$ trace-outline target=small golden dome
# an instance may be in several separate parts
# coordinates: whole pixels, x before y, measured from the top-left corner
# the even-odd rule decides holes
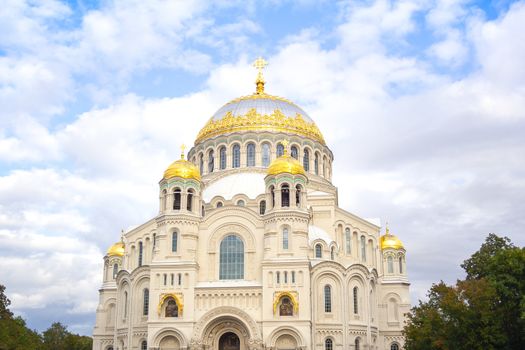
[[[108,256],[118,256],[122,257],[124,254],[124,243],[121,241],[120,241],[111,246],[108,250],[107,253]]]
[[[302,165],[299,161],[292,157],[286,154],[274,160],[270,165],[267,172],[268,175],[275,175],[283,173],[289,173],[293,175],[300,174],[305,176],[305,171]]]
[[[396,236],[389,233],[389,229],[387,225],[385,235],[381,236],[380,241],[381,248],[382,250],[390,248],[391,249],[404,249],[403,245],[400,239]]]
[[[200,170],[192,163],[184,159],[184,153],[181,153],[181,159],[174,162],[165,170],[163,178],[165,179],[169,179],[174,177],[178,177],[186,179],[193,179],[199,181],[201,180]],[[182,148],[184,151],[184,144]]]

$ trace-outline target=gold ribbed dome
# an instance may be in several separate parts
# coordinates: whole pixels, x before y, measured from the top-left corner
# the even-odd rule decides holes
[[[274,160],[270,165],[267,172],[268,175],[275,175],[283,173],[289,173],[293,175],[300,174],[305,176],[305,172],[304,168],[300,162],[287,154],[284,155]]]
[[[120,241],[111,246],[108,250],[107,253],[108,256],[118,256],[122,257],[124,254],[124,243]]]
[[[181,159],[174,162],[165,170],[163,179],[169,179],[174,177],[178,177],[186,179],[193,179],[199,181],[201,180],[200,170],[192,163],[184,159],[184,153],[181,153]],[[183,150],[184,150],[184,145],[182,146]]]
[[[380,241],[381,248],[382,250],[390,248],[393,249],[404,249],[403,245],[400,239],[396,236],[389,233],[389,230],[387,226],[385,235],[381,236]]]

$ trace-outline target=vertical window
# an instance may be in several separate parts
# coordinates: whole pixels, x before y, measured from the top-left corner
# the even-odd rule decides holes
[[[156,246],[156,233],[154,233],[153,236],[153,250]]]
[[[214,171],[214,151],[212,150],[210,150],[208,154],[208,172],[211,173]]]
[[[280,272],[276,272],[276,283],[279,284],[280,284]]]
[[[149,288],[148,290],[147,288],[143,290],[143,315],[146,316],[148,315],[149,311]]]
[[[387,267],[388,273],[393,273],[393,260],[392,256],[388,256],[387,259]]]
[[[220,245],[220,256],[219,279],[244,279],[244,244],[238,236],[232,234],[223,239]]]
[[[223,207],[223,203],[222,202],[218,202],[216,206],[218,208],[219,208]]]
[[[172,272],[170,275],[170,285],[174,285],[174,275]]]
[[[402,274],[403,274],[403,261],[402,257],[399,257],[399,273]]]
[[[331,247],[331,260],[335,260],[335,247]]]
[[[177,232],[173,232],[172,235],[172,252],[177,252],[178,238],[178,234]]]
[[[295,283],[295,271],[292,271],[291,274],[291,283]]]
[[[314,165],[314,167],[315,175],[319,175],[319,158],[318,154],[315,154]]]
[[[165,190],[162,191],[161,204],[160,203],[161,208],[159,209],[163,210],[167,210],[166,205],[167,191]]]
[[[266,143],[265,142],[262,146],[262,164],[264,167],[268,167],[270,163],[270,145]]]
[[[331,339],[326,339],[325,342],[325,350],[333,350],[333,343]]]
[[[277,157],[279,157],[283,155],[284,155],[284,147],[280,142],[277,146]]]
[[[366,254],[366,241],[364,236],[361,236],[360,242],[361,244],[361,260],[365,262],[366,262],[367,259]]]
[[[332,303],[331,292],[331,288],[329,285],[325,285],[324,290],[324,304],[325,312],[329,313],[332,312]]]
[[[316,244],[315,247],[315,257],[318,258],[322,258],[322,248],[321,244]]]
[[[163,284],[166,285],[167,285],[167,274],[163,274]]]
[[[118,273],[118,264],[114,264],[113,267],[113,279],[116,279],[116,277]]]
[[[351,253],[351,233],[349,228],[346,228],[345,233],[345,238],[346,254],[350,255]]]
[[[354,287],[353,290],[353,310],[354,314],[358,314],[358,287]]]
[[[181,208],[181,190],[177,188],[177,189],[174,190],[174,196],[173,209],[176,210],[180,210]]]
[[[141,350],[147,350],[147,343],[146,341],[142,341],[141,346]]]
[[[298,184],[296,187],[296,199],[295,197],[296,201],[296,206],[300,207],[301,193],[301,188]]]
[[[226,147],[222,146],[220,149],[220,169],[222,170],[226,169],[227,160]]]
[[[236,143],[233,147],[232,154],[232,167],[235,168],[239,168],[240,166],[240,146],[237,144]]]
[[[180,286],[182,283],[182,274],[180,273],[178,273],[178,285]]]
[[[204,161],[202,153],[199,157],[199,168],[200,174],[203,174],[204,168]]]
[[[390,350],[399,350],[399,345],[397,343],[393,343],[392,345],[391,343]]]
[[[323,169],[323,177],[326,177],[327,169],[327,159],[325,156],[323,159],[322,171]]]
[[[187,211],[192,211],[193,201],[193,190],[191,189],[189,189],[187,195],[187,208],[186,206]]]
[[[357,338],[355,341],[355,350],[360,350],[360,340]]]
[[[139,242],[139,250],[138,261],[138,265],[139,267],[142,266],[143,260],[143,243],[141,242]]]
[[[288,228],[284,228],[282,232],[282,248],[285,250],[287,250],[289,245]]]
[[[255,166],[255,144],[251,143],[247,145],[247,155],[246,153],[247,159],[247,166]]]
[[[283,184],[281,188],[281,207],[289,207],[290,205],[290,194],[289,187],[287,184]]]
[[[291,149],[291,156],[296,159],[298,159],[298,148],[296,146],[292,146]]]
[[[270,189],[272,201],[272,208],[276,207],[275,206],[275,189],[272,185],[270,188]]]
[[[310,171],[309,170],[309,161],[310,163],[309,154],[309,150],[305,149],[304,151],[303,160],[303,166],[306,172]]]
[[[259,207],[260,215],[264,215],[266,210],[266,201],[264,200],[262,200],[259,205]]]
[[[127,318],[128,308],[128,294],[126,290],[124,293],[124,318]]]

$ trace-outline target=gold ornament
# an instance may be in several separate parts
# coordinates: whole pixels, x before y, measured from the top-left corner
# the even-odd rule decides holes
[[[192,163],[184,159],[184,151],[186,147],[183,143],[181,146],[181,159],[174,162],[165,170],[163,178],[168,179],[178,177],[185,179],[193,179],[199,181],[201,180],[200,170]]]
[[[381,236],[380,241],[380,245],[382,250],[387,249],[404,249],[403,245],[401,241],[397,236],[390,234],[388,223],[386,223],[386,231],[385,235]]]
[[[121,257],[124,255],[125,249],[124,243],[121,241],[120,241],[111,246],[108,250],[107,253],[108,256],[117,256]]]

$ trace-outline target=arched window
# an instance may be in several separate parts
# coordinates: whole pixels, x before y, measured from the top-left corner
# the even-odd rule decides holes
[[[113,279],[116,279],[116,277],[118,273],[118,264],[114,264],[113,267]]]
[[[187,211],[192,211],[193,201],[193,195],[194,191],[191,189],[189,189],[187,195],[187,208],[186,206]]]
[[[346,228],[345,233],[345,238],[346,254],[351,254],[351,233],[349,228]]]
[[[283,155],[284,153],[284,146],[280,143],[278,143],[277,148],[277,157],[279,157]]]
[[[219,151],[220,163],[220,169],[222,170],[226,169],[227,159],[226,147],[222,146]]]
[[[331,256],[331,260],[335,260],[335,247],[331,247],[331,253],[330,251],[331,255],[329,256]]]
[[[325,340],[325,350],[333,350],[333,344],[332,340],[328,338],[328,339]]]
[[[123,317],[126,318],[127,318],[128,310],[128,294],[126,290],[124,293],[124,313]]]
[[[146,341],[142,341],[141,346],[141,350],[147,350],[147,343]]]
[[[178,232],[173,232],[172,235],[172,252],[177,252],[178,238]]]
[[[276,207],[275,206],[275,190],[274,186],[271,186],[270,189],[272,201],[272,208]]]
[[[282,247],[285,251],[286,250],[288,249],[289,241],[288,232],[288,228],[284,228],[282,232]]]
[[[276,272],[276,283],[279,284],[280,284],[280,272],[278,272],[280,271]]]
[[[247,146],[247,155],[246,153],[247,159],[247,166],[255,166],[255,144],[251,143],[250,142]]]
[[[263,200],[259,203],[259,209],[260,215],[264,215],[266,210],[266,202],[267,201]]]
[[[270,146],[268,143],[264,143],[262,146],[262,164],[264,167],[268,167],[270,163]]]
[[[322,248],[321,244],[316,244],[315,247],[315,257],[318,258],[322,258]]]
[[[160,203],[161,207],[161,210],[165,210],[167,209],[166,206],[167,191],[165,190],[162,191],[161,204]]]
[[[325,285],[324,290],[324,306],[325,312],[329,313],[332,312],[332,305],[331,288],[329,285]]]
[[[307,173],[309,170],[309,161],[310,163],[309,154],[309,150],[305,149],[304,148],[303,163],[303,167]]]
[[[402,274],[403,274],[403,258],[401,257],[399,257],[399,273]]]
[[[214,171],[214,151],[212,150],[210,150],[208,154],[208,172],[211,173]]]
[[[156,246],[156,233],[153,233],[153,240],[152,238],[153,244],[153,250]]]
[[[244,245],[242,241],[238,236],[231,234],[223,239],[220,245],[220,258],[219,279],[223,280],[232,279],[244,279]]]
[[[138,247],[139,245],[138,261],[138,265],[139,267],[142,266],[143,260],[143,243],[141,242],[139,242]]]
[[[353,310],[354,314],[358,314],[358,288],[357,286],[353,288]]]
[[[318,154],[315,154],[314,165],[314,167],[315,175],[319,175],[319,158]]]
[[[291,274],[291,283],[295,283],[295,271],[292,271]]]
[[[149,311],[149,289],[147,288],[146,287],[143,291],[143,315],[146,316],[148,315]]]
[[[174,196],[173,209],[176,210],[180,210],[181,208],[181,190],[178,188],[177,187],[174,191]]]
[[[300,207],[301,195],[301,187],[302,186],[298,185],[296,187],[296,206]]]
[[[238,200],[237,202],[237,206],[239,206],[244,207],[245,205],[245,201],[243,200]]]
[[[298,159],[298,148],[296,146],[292,146],[291,149],[291,157],[296,158],[294,159]]]
[[[286,271],[285,270],[283,274],[284,278],[284,282],[285,284],[288,283],[288,272]]]
[[[240,166],[240,146],[237,144],[236,143],[233,147],[232,154],[232,167],[235,168],[239,168]]]
[[[216,205],[217,208],[219,208],[223,207],[223,203],[222,202],[218,202]]]
[[[392,343],[390,347],[390,350],[399,350],[399,345],[396,343]]]
[[[200,154],[199,159],[199,166],[200,174],[203,174],[204,168],[204,159],[202,154]]]
[[[367,259],[366,254],[366,240],[364,236],[361,236],[360,242],[361,244],[361,260],[365,262],[366,262]]]
[[[289,187],[287,184],[283,184],[281,187],[281,207],[289,207],[290,205],[290,198]]]
[[[360,341],[358,337],[356,340],[355,338],[355,347],[354,345],[355,350],[360,350]]]
[[[393,273],[393,258],[392,256],[388,256],[387,259],[387,265],[388,273]]]
[[[323,158],[323,167],[322,165],[323,173],[323,177],[326,177],[327,169],[327,160],[326,156],[324,157]]]

